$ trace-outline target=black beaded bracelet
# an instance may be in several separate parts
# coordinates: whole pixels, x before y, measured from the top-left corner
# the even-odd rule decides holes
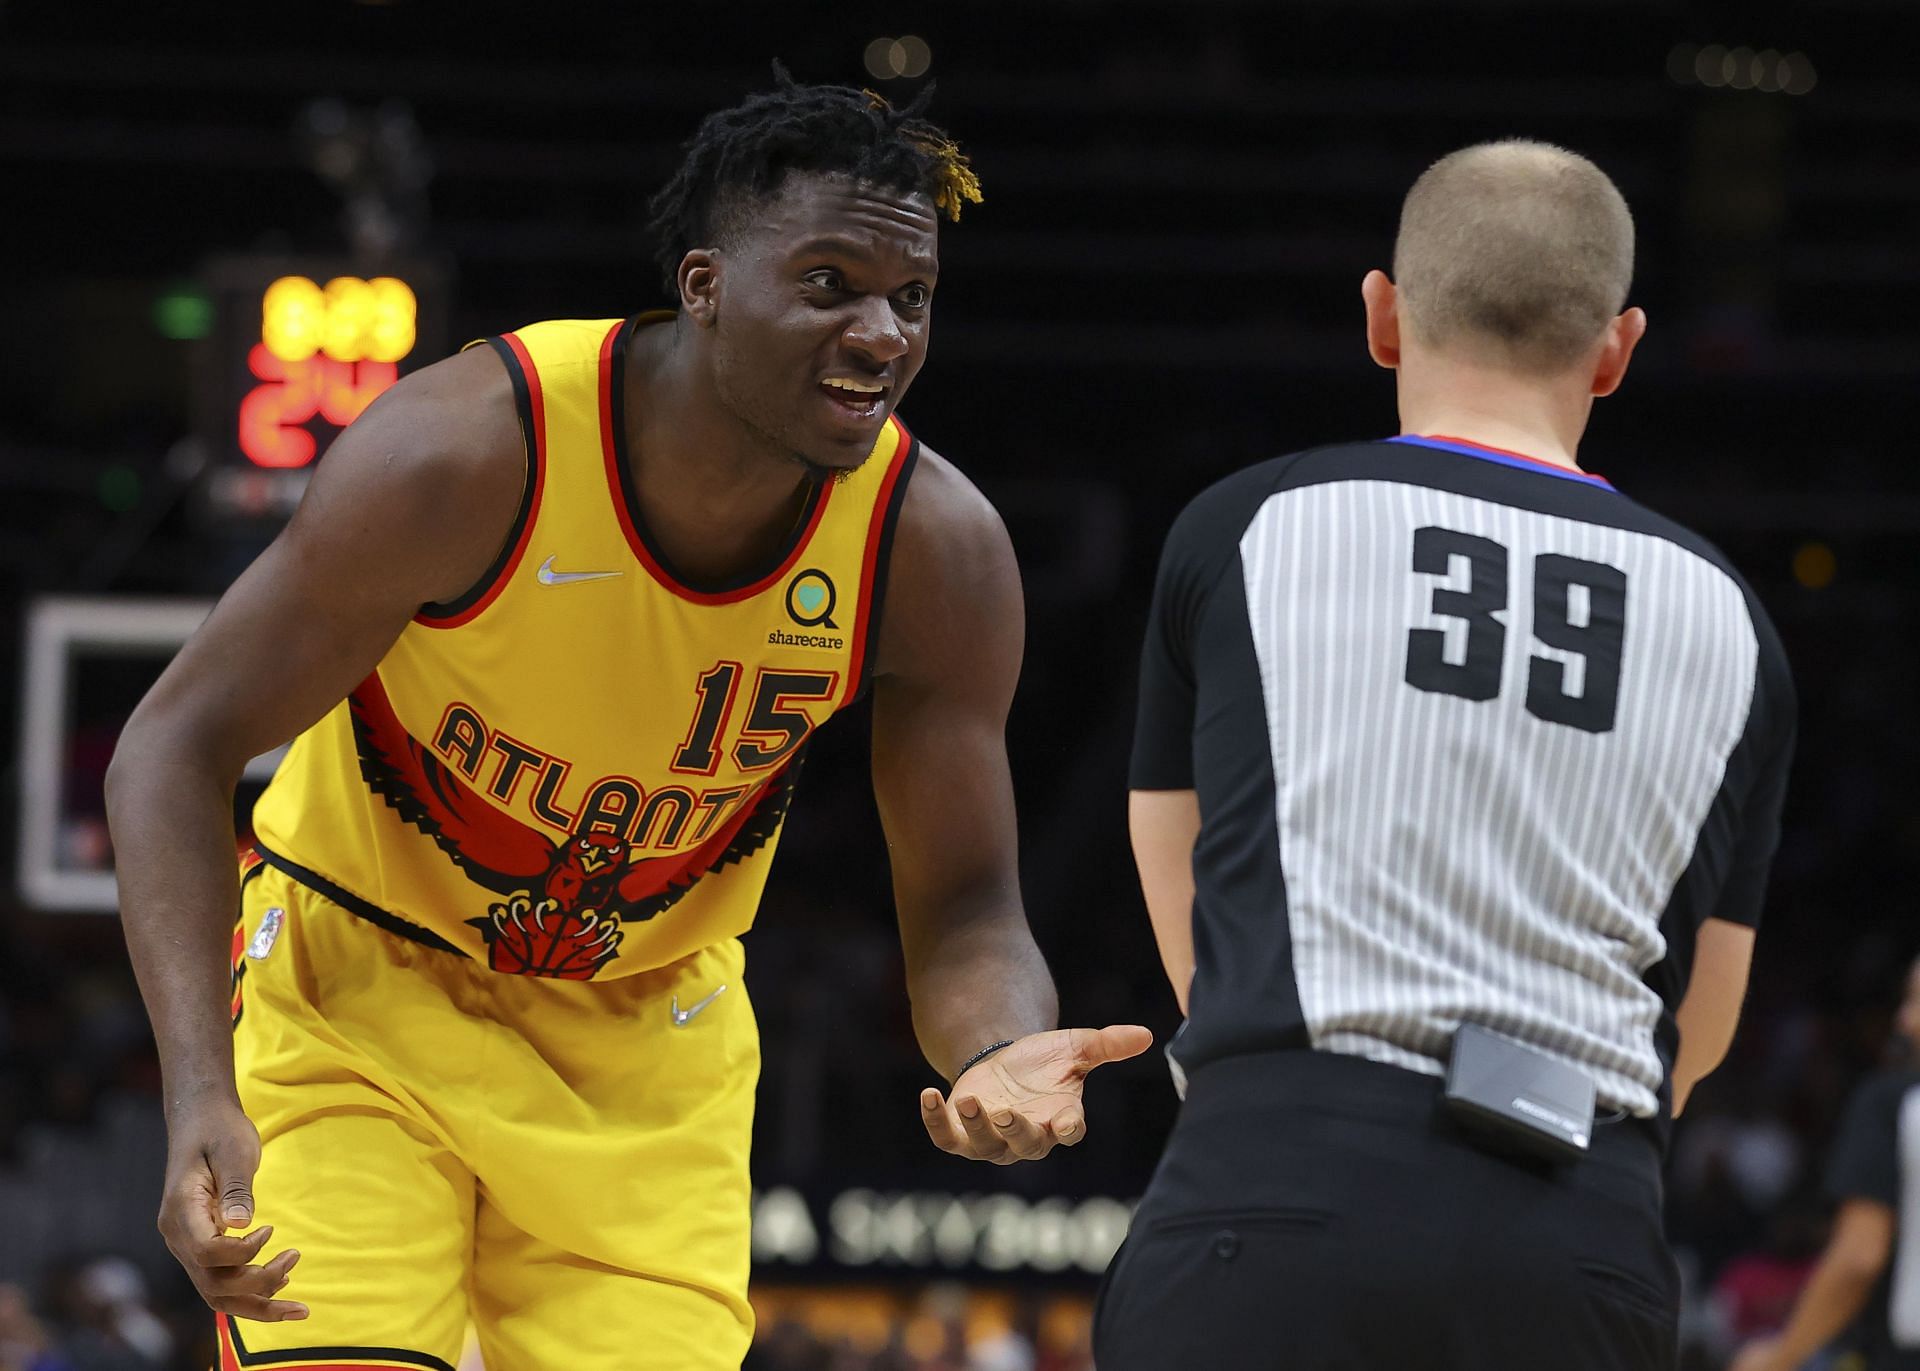
[[[1011,1045],[1015,1040],[1009,1039],[994,1043],[980,1050],[966,1060],[953,1078],[958,1079],[974,1066],[1000,1050]]]

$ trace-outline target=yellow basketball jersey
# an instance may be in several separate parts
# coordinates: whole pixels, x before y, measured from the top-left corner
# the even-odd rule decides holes
[[[730,584],[693,586],[677,575],[647,535],[625,450],[623,363],[637,320],[542,322],[489,342],[508,365],[527,442],[531,472],[512,536],[490,573],[459,602],[426,607],[352,695],[296,740],[253,816],[263,859],[389,930],[484,960],[497,971],[572,979],[607,978],[664,965],[751,926],[808,736],[866,684],[893,530],[917,451],[905,427],[890,419],[868,460],[844,480],[818,483],[775,566]]]

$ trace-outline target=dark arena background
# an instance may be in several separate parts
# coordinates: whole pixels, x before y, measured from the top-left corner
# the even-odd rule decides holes
[[[1581,458],[1629,494],[1702,530],[1745,572],[1780,626],[1801,690],[1800,750],[1746,1017],[1728,1063],[1698,1091],[1672,1149],[1668,1223],[1687,1278],[1686,1365],[1709,1369],[1779,1318],[1829,1221],[1818,1178],[1845,1093],[1885,1053],[1892,1003],[1920,939],[1920,752],[1912,722],[1920,657],[1920,486],[1913,455],[1920,366],[1920,7],[1901,1],[1704,8],[1643,3],[1019,2],[454,6],[407,0],[233,6],[0,5],[5,358],[0,374],[0,690],[6,878],[0,892],[0,1369],[206,1367],[210,1321],[153,1229],[164,1148],[153,1047],[118,929],[100,783],[120,722],[180,639],[279,525],[325,441],[391,379],[472,339],[543,318],[617,316],[662,303],[640,232],[644,207],[701,115],[768,84],[774,57],[804,80],[864,84],[900,100],[937,81],[933,111],[974,158],[987,199],[944,233],[931,361],[903,411],[915,430],[969,473],[1006,516],[1026,579],[1029,653],[1010,729],[1028,910],[1070,1023],[1147,1022],[1163,1041],[1177,1024],[1125,846],[1124,790],[1138,642],[1160,539],[1185,500],[1240,464],[1314,443],[1394,432],[1392,379],[1365,358],[1358,281],[1388,258],[1400,195],[1430,160],[1476,139],[1525,134],[1586,152],[1621,184],[1639,225],[1636,301],[1652,325],[1621,395],[1600,404]],[[915,1093],[933,1079],[911,1036],[861,710],[818,737],[748,954],[766,1051],[756,1131],[756,1367],[792,1371],[1085,1371],[1091,1297],[1177,1108],[1159,1051],[1092,1077],[1085,1145],[1007,1170],[940,1155],[922,1134]]]

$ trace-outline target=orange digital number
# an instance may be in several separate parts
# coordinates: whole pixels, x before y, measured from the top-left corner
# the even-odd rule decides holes
[[[360,415],[376,397],[397,381],[398,369],[393,362],[367,361],[344,363],[318,353],[297,361],[283,360],[264,342],[255,344],[248,354],[249,371],[261,382],[242,399],[238,415],[238,441],[243,454],[257,466],[278,469],[299,468],[312,462],[318,451],[317,440],[305,426],[317,416],[334,427],[344,427]]]

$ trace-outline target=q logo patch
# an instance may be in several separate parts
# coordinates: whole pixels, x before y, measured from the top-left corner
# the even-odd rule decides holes
[[[801,627],[823,626],[833,629],[839,629],[832,617],[837,601],[837,593],[832,581],[825,572],[818,569],[805,569],[794,576],[786,590],[785,607],[790,618]]]

